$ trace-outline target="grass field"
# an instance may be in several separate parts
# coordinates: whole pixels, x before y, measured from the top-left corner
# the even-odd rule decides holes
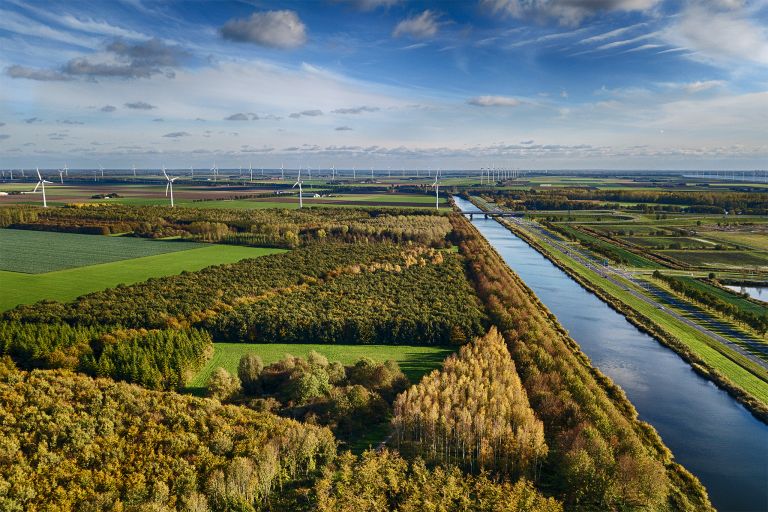
[[[740,251],[699,251],[689,250],[685,251],[668,250],[659,252],[659,253],[690,264],[711,267],[723,266],[740,267],[750,267],[754,266],[763,267],[768,267],[768,258],[762,254],[754,252]]]
[[[744,311],[748,311],[759,315],[767,312],[765,307],[754,303],[739,296],[735,293],[732,293],[692,277],[686,277],[682,276],[677,278],[695,288],[713,295],[726,302],[735,306]]]
[[[768,233],[725,232],[713,231],[704,233],[708,237],[714,239],[736,244],[764,251],[768,251]]]
[[[354,363],[363,357],[368,357],[376,361],[395,360],[412,383],[418,382],[424,374],[440,366],[445,358],[453,352],[453,348],[418,346],[388,345],[331,345],[309,344],[263,344],[241,343],[215,343],[214,355],[189,383],[188,391],[198,394],[202,393],[205,385],[213,370],[218,367],[223,367],[235,375],[240,357],[249,351],[259,355],[265,364],[270,364],[281,359],[287,354],[304,357],[313,349],[327,357],[329,361],[338,361],[346,365]]]
[[[113,287],[120,283],[127,284],[143,281],[150,278],[175,274],[185,271],[194,271],[213,265],[236,262],[245,259],[283,251],[278,249],[270,249],[223,245],[204,245],[199,248],[180,252],[150,256],[40,274],[27,274],[0,270],[0,312],[21,304],[29,304],[45,299],[64,301],[72,300],[84,294]]]
[[[138,238],[118,237],[22,230],[0,229],[0,270],[29,273],[42,273],[97,264],[201,248],[203,244],[160,241],[155,241]]]

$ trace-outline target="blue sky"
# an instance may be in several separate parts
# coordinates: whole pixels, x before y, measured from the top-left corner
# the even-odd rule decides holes
[[[5,0],[0,8],[0,167],[79,166],[208,167],[215,161],[221,166],[320,166],[477,168],[492,164],[518,168],[623,169],[767,168],[768,160],[768,0],[474,0],[447,2],[392,0],[319,0],[308,2],[213,1],[159,2],[140,0],[41,2]]]

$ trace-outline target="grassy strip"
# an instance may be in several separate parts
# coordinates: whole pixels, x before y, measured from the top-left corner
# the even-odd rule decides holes
[[[8,310],[20,304],[30,304],[46,299],[67,302],[85,294],[117,286],[119,284],[129,284],[144,281],[150,278],[177,274],[183,271],[196,271],[212,265],[224,264],[284,251],[283,250],[224,245],[209,245],[201,248],[166,254],[151,256],[39,274],[27,274],[14,272],[0,271],[0,311]]]
[[[598,278],[572,260],[562,261],[559,256],[555,256],[555,252],[525,231],[510,223],[502,222],[505,226],[541,253],[585,288],[595,294],[614,309],[623,315],[634,325],[673,350],[691,365],[695,371],[716,383],[732,395],[762,421],[768,422],[768,378],[765,374],[765,370],[739,354],[727,349],[695,330],[666,315],[662,317],[657,310],[650,305],[637,299],[609,282]]]

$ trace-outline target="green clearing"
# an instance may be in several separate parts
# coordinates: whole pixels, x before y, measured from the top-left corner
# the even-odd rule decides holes
[[[130,284],[143,281],[150,278],[177,274],[183,271],[195,271],[209,266],[235,262],[246,259],[284,251],[277,249],[271,249],[224,245],[204,245],[200,248],[179,252],[150,256],[40,274],[27,274],[0,270],[0,311],[4,311],[20,304],[28,304],[46,299],[62,301],[70,301],[84,294],[113,287],[121,283]]]
[[[418,382],[424,374],[440,366],[446,357],[452,353],[455,349],[446,347],[399,345],[345,345],[299,344],[241,343],[215,343],[213,355],[202,369],[191,379],[188,391],[197,394],[202,393],[208,379],[215,368],[222,367],[235,375],[240,358],[247,352],[254,352],[261,357],[265,365],[281,360],[287,354],[302,357],[306,357],[310,351],[314,350],[327,357],[329,361],[338,361],[346,365],[352,364],[364,357],[368,357],[376,361],[395,360],[412,383]]]
[[[204,247],[203,244],[159,241],[137,238],[120,237],[22,230],[0,229],[0,270],[36,274],[110,262],[189,250]]]
[[[713,239],[735,244],[742,245],[747,247],[765,251],[768,251],[768,233],[727,232],[715,231],[701,233],[711,239]]]
[[[659,253],[686,263],[696,266],[716,267],[721,266],[728,266],[741,268],[758,266],[763,267],[768,266],[768,257],[762,254],[754,252],[722,250],[703,251],[685,250],[681,251],[673,250],[666,250]]]

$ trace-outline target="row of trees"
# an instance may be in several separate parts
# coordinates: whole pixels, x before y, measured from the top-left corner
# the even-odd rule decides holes
[[[63,324],[5,322],[0,322],[0,355],[10,356],[21,368],[62,368],[81,371],[93,376],[107,377],[140,384],[151,389],[177,389],[183,386],[190,375],[201,366],[212,350],[212,342],[208,333],[197,329],[109,329],[105,327],[83,326],[73,326]]]
[[[0,509],[7,512],[117,510],[254,511],[280,499],[277,490],[301,483],[318,475],[335,458],[335,444],[331,431],[239,407],[222,406],[219,402],[171,393],[153,392],[133,385],[83,376],[62,370],[24,372],[15,369],[9,360],[0,362],[0,394],[3,398],[3,415],[13,421],[0,421]]]
[[[398,443],[412,446],[428,460],[457,463],[473,471],[494,470],[505,476],[533,476],[547,453],[543,425],[535,416],[502,336],[493,328],[485,335],[462,347],[458,354],[451,355],[445,362],[442,370],[436,370],[399,396],[395,403],[393,423]]]
[[[384,450],[379,452],[368,451],[358,458],[346,452],[325,469],[322,477],[317,480],[313,489],[313,508],[320,512],[387,512],[391,511],[408,512],[438,511],[451,512],[483,511],[530,512],[562,512],[563,506],[556,499],[543,497],[528,480],[519,480],[516,484],[496,482],[483,473],[477,476],[464,474],[455,466],[441,466],[430,468],[420,459],[409,462],[393,451]]]
[[[372,265],[313,286],[291,288],[275,294],[269,294],[235,307],[212,318],[204,324],[216,339],[230,341],[341,343],[354,344],[415,344],[432,345],[463,344],[483,331],[486,321],[482,307],[465,275],[461,255],[432,251],[407,266],[394,264]]]
[[[763,193],[749,192],[734,192],[725,190],[709,192],[699,191],[639,190],[626,189],[614,190],[604,190],[589,188],[557,188],[553,189],[501,190],[483,191],[488,198],[506,206],[523,205],[531,209],[595,209],[594,205],[606,202],[621,203],[652,203],[656,205],[672,205],[685,206],[691,212],[709,213],[726,210],[759,215],[768,213],[768,200]]]
[[[707,307],[711,308],[740,322],[748,326],[761,334],[766,334],[768,331],[768,309],[762,315],[755,312],[756,311],[745,310],[737,305],[726,301],[715,295],[692,285],[684,280],[674,276],[662,274],[658,271],[654,271],[653,277],[661,280],[668,284],[672,290]]]
[[[712,510],[704,488],[682,468],[672,463],[671,455],[653,430],[637,420],[635,411],[620,389],[590,365],[589,361],[534,296],[473,227],[461,216],[453,216],[454,228],[461,240],[459,251],[467,257],[478,294],[486,306],[488,313],[506,341],[533,409],[544,425],[545,438],[550,450],[542,469],[543,484],[556,491],[572,510],[639,510],[643,509]]]

